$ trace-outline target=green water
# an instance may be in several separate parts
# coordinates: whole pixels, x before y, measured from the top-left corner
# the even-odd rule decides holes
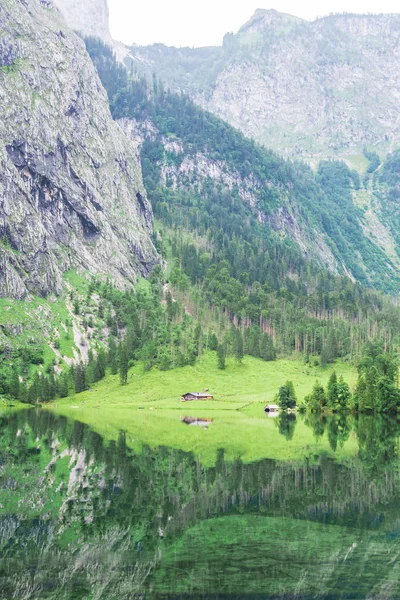
[[[39,409],[5,413],[0,420],[0,600],[17,600],[205,598],[310,599],[400,599],[400,497],[399,424],[395,419],[334,417],[325,419],[313,415],[299,423],[300,417],[281,417],[275,422],[285,444],[296,438],[297,427],[307,425],[310,440],[323,439],[322,452],[288,462],[266,459],[247,464],[239,460],[227,460],[223,447],[217,451],[213,467],[203,465],[192,453],[164,447],[142,447],[139,453],[128,447],[123,430],[117,442],[107,442],[86,424]],[[358,445],[357,455],[339,463],[336,455],[351,436]]]

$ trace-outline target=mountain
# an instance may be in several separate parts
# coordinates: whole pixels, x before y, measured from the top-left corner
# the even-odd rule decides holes
[[[87,46],[109,95],[112,113],[135,144],[141,147],[145,183],[155,210],[164,202],[171,208],[175,198],[170,192],[195,193],[209,217],[227,210],[232,201],[242,230],[248,223],[249,231],[245,236],[249,243],[255,244],[260,231],[285,243],[293,242],[304,259],[311,260],[337,274],[343,274],[368,286],[396,292],[399,286],[398,268],[400,264],[395,233],[388,224],[394,221],[381,213],[378,200],[374,201],[373,212],[367,180],[361,181],[358,173],[341,161],[321,161],[315,174],[305,163],[289,161],[255,143],[217,117],[197,106],[186,96],[165,91],[161,83],[154,79],[151,87],[142,79],[130,80],[109,49],[90,37]],[[188,219],[191,208],[183,212]],[[229,236],[235,231],[236,225],[231,227]],[[393,204],[394,214],[398,208]]]
[[[44,295],[63,290],[63,272],[75,267],[94,274],[109,274],[118,283],[136,282],[138,275],[147,275],[158,258],[152,242],[153,214],[143,185],[140,166],[134,149],[111,116],[106,95],[83,43],[66,25],[57,9],[50,3],[37,0],[3,0],[0,7],[0,24],[2,35],[0,46],[0,102],[2,109],[0,128],[0,296],[23,298],[29,293]]]
[[[400,144],[400,127],[398,119],[398,99],[400,91],[400,15],[359,15],[351,14],[333,15],[309,22],[271,10],[257,10],[251,19],[235,34],[227,34],[221,47],[199,48],[171,48],[158,44],[146,47],[131,47],[130,52],[132,68],[149,75],[155,71],[171,89],[188,92],[194,101],[239,129],[248,136],[285,155],[301,157],[314,161],[321,158],[341,156],[357,168],[363,160],[362,152],[363,146],[376,146],[379,152],[386,153]]]
[[[114,51],[95,36],[85,37],[84,42],[68,30],[58,10],[47,2],[7,0],[1,7],[1,100],[4,111],[1,127],[1,258],[0,395],[33,403],[84,391],[111,371],[126,385],[131,361],[140,361],[146,371],[156,366],[162,370],[194,364],[204,350],[218,350],[223,369],[226,352],[241,361],[244,353],[269,361],[279,354],[320,357],[322,365],[341,357],[355,361],[368,341],[380,341],[388,351],[398,346],[399,314],[392,300],[380,292],[398,293],[400,287],[398,237],[399,160],[395,152],[382,164],[376,152],[364,150],[368,170],[363,179],[342,160],[323,160],[314,172],[305,162],[288,160],[243,135],[240,131],[193,102],[187,94],[170,92],[155,75],[149,80],[118,62]],[[277,16],[289,27],[298,27],[289,17]],[[157,219],[157,232],[153,235],[153,215],[146,189]],[[133,289],[139,275],[150,276]]]
[[[109,12],[107,0],[54,0],[55,5],[60,9],[69,25],[72,29],[85,35],[98,37],[108,44],[112,44],[113,42],[109,26]]]

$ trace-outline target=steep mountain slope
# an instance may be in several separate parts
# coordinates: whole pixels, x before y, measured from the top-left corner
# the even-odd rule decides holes
[[[0,104],[2,111],[0,126],[0,295],[21,298],[29,292],[41,295],[62,291],[62,273],[72,267],[110,275],[117,281],[134,282],[139,274],[147,274],[158,257],[151,241],[153,221],[152,211],[143,186],[140,167],[134,149],[111,117],[106,95],[81,40],[67,28],[57,9],[43,5],[39,0],[3,0],[0,6],[0,27],[2,31],[0,46]]]
[[[109,26],[109,12],[107,0],[54,0],[54,2],[60,9],[69,25],[73,30],[78,31],[85,35],[90,35],[98,37],[108,44],[112,44],[112,39]]]
[[[400,15],[335,15],[308,22],[274,11],[258,10],[237,35],[227,34],[222,47],[194,49],[173,49],[159,44],[148,47],[132,47],[131,54],[134,68],[149,74],[154,71],[172,88],[187,91],[196,102],[265,145],[286,154],[312,158],[338,155],[352,158],[360,153],[364,145],[378,145],[385,152],[400,143],[400,125],[398,117],[398,105],[400,73]]]
[[[322,161],[315,175],[304,163],[285,161],[273,152],[258,145],[224,122],[192,103],[187,96],[165,92],[160,82],[154,80],[151,89],[144,80],[129,80],[128,74],[117,64],[110,49],[93,39],[87,39],[87,46],[109,95],[114,118],[122,120],[121,124],[136,144],[144,142],[142,156],[147,188],[153,203],[174,202],[169,191],[176,190],[197,195],[199,203],[207,202],[204,208],[210,216],[227,209],[230,203],[235,204],[241,229],[247,224],[251,232],[245,236],[253,244],[261,231],[265,237],[275,234],[277,239],[295,242],[303,256],[329,268],[334,273],[345,274],[367,285],[395,292],[399,286],[397,250],[381,245],[380,240],[369,235],[364,206],[357,206],[354,201],[362,191],[359,175],[340,161]],[[154,193],[160,183],[163,189]]]

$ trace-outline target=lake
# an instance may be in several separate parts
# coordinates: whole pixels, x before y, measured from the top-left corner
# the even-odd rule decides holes
[[[0,418],[0,600],[141,599],[185,598],[324,599],[400,599],[400,500],[399,421],[386,418],[337,416],[333,417],[283,415],[274,419],[259,416],[244,445],[232,428],[232,441],[222,415],[186,416],[186,421],[175,415],[179,444],[167,435],[151,441],[145,425],[163,416],[150,413],[135,431],[121,418],[119,431],[114,417],[109,436],[100,417],[102,427],[83,423],[79,412],[75,418],[45,409],[3,411]],[[258,458],[243,450],[242,456],[232,457],[232,446],[251,447],[254,432],[263,436],[263,445],[254,437]],[[197,439],[197,450],[189,452],[186,445]],[[252,416],[239,414],[234,417],[250,423]],[[223,437],[218,439],[218,428],[225,428]],[[227,448],[216,445],[225,439]],[[201,453],[209,445],[213,452]]]

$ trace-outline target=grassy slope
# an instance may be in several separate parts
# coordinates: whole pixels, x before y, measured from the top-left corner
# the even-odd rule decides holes
[[[118,376],[110,376],[95,386],[92,391],[78,395],[73,402],[92,407],[108,406],[112,403],[113,408],[151,405],[158,408],[182,408],[178,401],[182,394],[191,391],[201,391],[207,387],[214,396],[214,402],[191,402],[191,406],[205,406],[209,409],[237,409],[253,403],[262,403],[271,402],[279,388],[288,379],[293,380],[298,398],[301,401],[311,390],[317,377],[324,385],[328,382],[333,366],[323,369],[316,367],[307,367],[302,361],[285,359],[274,362],[267,362],[247,356],[240,366],[232,359],[228,360],[226,370],[222,371],[217,368],[216,353],[208,352],[195,365],[164,372],[154,369],[149,372],[144,372],[140,364],[130,370],[127,387],[120,387]],[[338,362],[335,368],[339,376],[341,373],[351,386],[355,384],[357,375],[353,365]],[[58,404],[72,404],[68,399]]]
[[[4,298],[0,298],[0,351],[2,346],[16,349],[26,346],[43,349],[43,365],[31,365],[30,370],[31,377],[36,371],[43,371],[58,358],[61,366],[75,355],[79,355],[79,349],[75,343],[74,337],[73,322],[77,331],[83,334],[81,321],[83,316],[92,317],[95,328],[92,332],[93,346],[104,341],[103,330],[105,326],[104,319],[98,319],[98,299],[87,299],[87,294],[90,282],[88,278],[73,271],[68,271],[64,276],[65,286],[64,293],[58,297],[52,296],[46,299],[38,297],[31,297],[24,300],[16,300]],[[73,314],[71,302],[67,302],[68,292],[74,292],[74,297],[78,299],[82,310],[79,317]],[[53,344],[57,341],[60,347],[55,352]]]
[[[247,356],[241,366],[230,360],[226,371],[217,370],[215,353],[209,353],[193,367],[186,367],[167,372],[152,371],[145,374],[140,366],[131,370],[128,386],[120,387],[118,377],[109,377],[95,386],[93,390],[58,402],[51,406],[59,412],[89,424],[108,439],[117,439],[120,430],[126,430],[128,444],[139,450],[143,443],[154,447],[162,445],[194,452],[201,457],[203,463],[209,465],[214,463],[218,448],[224,448],[228,458],[241,457],[246,463],[266,457],[285,460],[308,456],[324,451],[331,452],[327,438],[315,439],[310,429],[299,419],[293,439],[288,441],[279,433],[275,420],[267,417],[263,411],[264,404],[272,400],[279,386],[288,379],[294,380],[299,400],[310,391],[317,377],[326,384],[333,367],[325,370],[315,368],[307,370],[302,362],[294,360],[281,360],[271,364]],[[201,390],[208,386],[215,397],[215,401],[179,403],[179,398],[183,392]],[[208,430],[183,424],[180,419],[184,416],[190,416],[214,419]],[[339,459],[356,453],[357,448],[356,439],[352,438],[336,453]],[[353,386],[356,376],[355,370],[349,365],[339,364],[336,369]]]

